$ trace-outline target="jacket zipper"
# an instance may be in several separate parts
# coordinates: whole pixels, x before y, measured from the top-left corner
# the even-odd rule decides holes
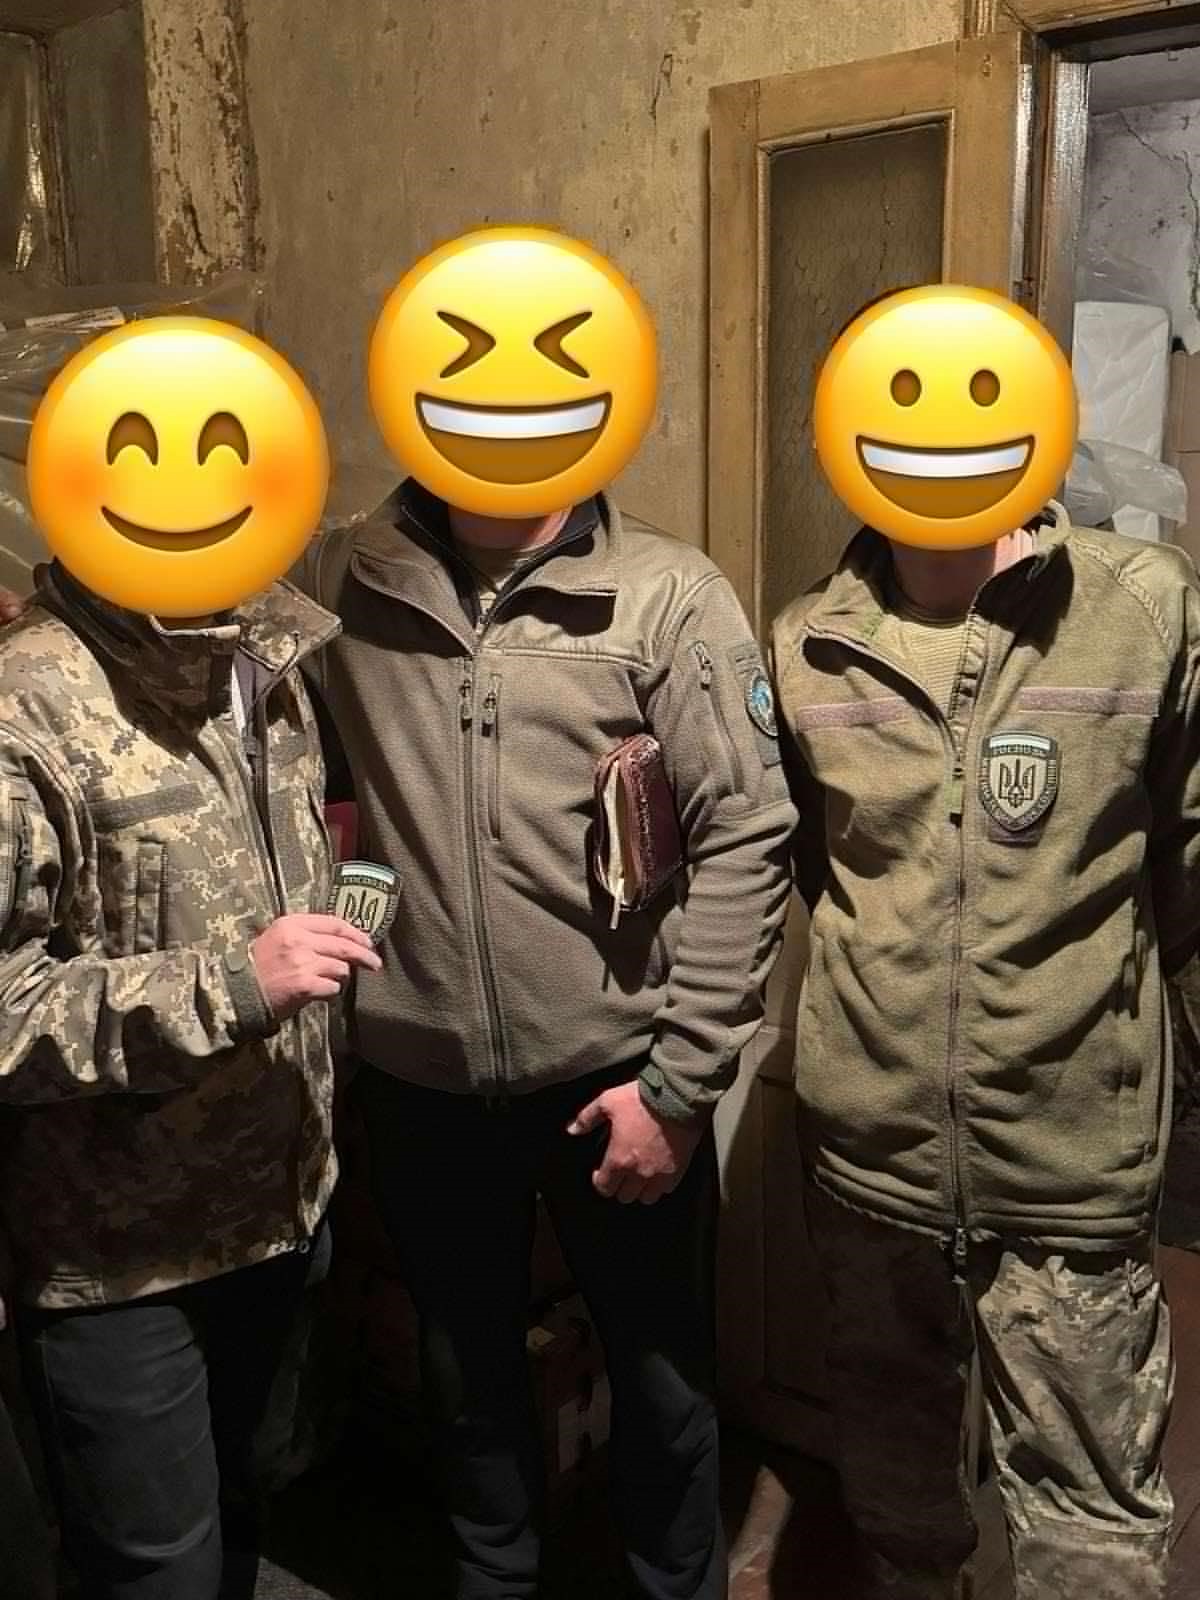
[[[488,801],[490,832],[494,840],[499,841],[501,834],[500,809],[500,756],[498,714],[498,707],[502,680],[499,674],[494,673],[490,675],[488,690],[484,700],[480,734],[491,741],[491,753]]]
[[[6,920],[10,920],[21,912],[27,892],[32,863],[32,845],[30,837],[29,812],[28,802],[22,798],[15,798],[12,803],[16,838],[13,863],[13,887]]]
[[[475,662],[468,659],[460,686],[460,727],[463,735],[464,819],[467,846],[466,851],[471,891],[476,951],[484,990],[492,1053],[492,1063],[498,1099],[505,1100],[508,1092],[508,1074],[496,979],[491,958],[490,939],[484,903],[482,850],[475,818],[476,780],[475,742],[471,736],[474,723],[475,689]]]
[[[718,731],[730,759],[732,776],[736,794],[745,793],[745,773],[736,743],[730,735],[725,714],[713,692],[714,665],[712,657],[705,642],[698,640],[691,646],[700,668],[700,684],[709,702],[711,711],[718,725]]]
[[[969,1241],[962,1188],[958,1122],[959,1112],[955,1066],[960,990],[963,907],[965,891],[965,846],[963,827],[965,796],[965,746],[957,739],[947,716],[922,683],[888,658],[849,636],[831,630],[809,629],[812,635],[833,639],[887,669],[911,685],[933,709],[953,758],[948,798],[948,819],[957,831],[957,866],[945,1080],[949,1127],[949,1152],[951,1195],[955,1221],[951,1233],[943,1242],[956,1284],[964,1284]],[[950,703],[958,691],[956,677]],[[975,612],[968,613],[968,625]]]
[[[268,734],[266,707],[270,694],[294,664],[298,654],[294,647],[292,658],[263,684],[253,704],[244,706],[246,722],[240,738],[236,733],[230,743],[235,745],[234,764],[244,791],[254,827],[260,859],[268,868],[266,876],[273,892],[278,915],[287,915],[286,887],[276,855],[269,811]],[[299,1175],[300,1161],[300,1132],[303,1120],[302,1085],[300,1075],[295,1073],[295,1137],[289,1174],[294,1218],[297,1231],[296,1246],[300,1253],[307,1253],[312,1247],[305,1228]],[[287,1024],[297,1040],[298,1052],[303,1057],[303,1023],[297,1014]]]

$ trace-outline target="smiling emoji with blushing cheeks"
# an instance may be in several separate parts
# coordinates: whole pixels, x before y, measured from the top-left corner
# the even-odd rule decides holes
[[[656,394],[656,345],[653,327],[640,299],[618,271],[593,249],[548,228],[500,227],[477,230],[435,250],[408,273],[388,296],[373,333],[368,357],[371,405],[388,446],[409,473],[448,503],[477,514],[515,518],[542,516],[585,499],[609,482],[631,459],[653,416]]]
[[[1044,507],[1066,477],[1077,436],[1077,401],[1069,363],[1045,328],[1015,303],[987,290],[939,284],[898,292],[870,306],[839,336],[818,378],[814,400],[814,437],[819,459],[837,495],[865,523],[898,542],[925,548],[962,549],[990,543],[1019,527]]]
[[[263,342],[231,325],[204,318],[160,317],[128,324],[91,342],[56,375],[34,417],[27,455],[27,476],[33,513],[52,551],[71,574],[94,593],[127,609],[168,618],[196,618],[227,610],[267,587],[292,566],[317,528],[330,479],[327,442],[316,404],[293,369]]]

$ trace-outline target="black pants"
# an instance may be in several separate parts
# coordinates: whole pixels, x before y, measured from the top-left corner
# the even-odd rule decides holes
[[[56,1586],[54,1552],[49,1530],[15,1429],[4,1400],[0,1396],[0,1594],[7,1600],[53,1600]]]
[[[327,1249],[324,1231],[312,1253],[296,1252],[165,1294],[101,1308],[56,1312],[25,1311],[19,1322],[27,1378],[60,1515],[65,1552],[89,1600],[251,1600],[258,1565],[259,1511],[253,1445],[280,1358],[315,1260],[323,1264]]]
[[[676,1191],[649,1207],[600,1198],[591,1182],[607,1133],[572,1138],[564,1130],[576,1112],[603,1089],[632,1076],[628,1070],[512,1098],[506,1106],[407,1086],[373,1068],[364,1067],[355,1083],[369,1138],[373,1185],[422,1321],[423,1379],[437,1438],[441,1482],[458,1548],[457,1600],[516,1600],[537,1595],[543,1461],[532,1403],[525,1347],[536,1195],[543,1194],[562,1247],[603,1340],[612,1394],[613,1505],[626,1543],[632,1593],[658,1600],[722,1600],[727,1592],[727,1564],[719,1512],[717,1423],[711,1395],[714,1358],[713,1264],[717,1199],[715,1148],[709,1133]]]

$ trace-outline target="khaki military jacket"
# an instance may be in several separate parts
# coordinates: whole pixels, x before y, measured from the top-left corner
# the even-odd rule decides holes
[[[642,1092],[662,1114],[684,1120],[712,1108],[762,1017],[761,989],[777,950],[789,885],[787,845],[794,822],[761,655],[728,582],[701,552],[621,514],[605,496],[575,534],[520,571],[496,599],[480,632],[465,613],[450,553],[431,524],[445,509],[409,484],[364,526],[337,531],[315,546],[296,580],[342,618],[343,634],[312,663],[312,673],[346,747],[360,811],[359,853],[399,872],[400,897],[381,972],[358,974],[355,1005],[357,1047],[369,1061],[410,1081],[456,1093],[503,1097],[648,1056]],[[659,738],[687,846],[688,866],[674,888],[616,923],[591,867],[595,765],[622,740],[645,729]]]
[[[331,1079],[326,1008],[315,1004],[281,1026],[273,1019],[253,972],[248,945],[280,913],[323,911],[330,889],[329,849],[322,817],[323,772],[318,739],[297,663],[336,633],[336,622],[285,585],[246,605],[226,625],[174,633],[93,599],[56,567],[32,609],[0,634],[0,1215],[14,1247],[21,1296],[48,1308],[117,1302],[195,1281],[305,1245],[324,1211],[335,1175],[330,1142]],[[243,739],[231,713],[231,662],[239,639],[253,667],[253,701]]]
[[[984,585],[970,613],[964,656],[947,716],[877,638],[891,552],[878,534],[861,532],[829,580],[785,610],[773,629],[774,671],[805,823],[798,835],[798,872],[813,911],[810,961],[799,1009],[796,1066],[806,1152],[817,1180],[842,1200],[883,1218],[964,1242],[972,1234],[1029,1237],[1066,1247],[1119,1245],[1151,1228],[1158,1202],[1171,1090],[1171,1044],[1162,980],[1194,950],[1200,918],[1200,596],[1195,569],[1179,550],[1069,526],[1063,514],[1040,534],[1035,553]]]

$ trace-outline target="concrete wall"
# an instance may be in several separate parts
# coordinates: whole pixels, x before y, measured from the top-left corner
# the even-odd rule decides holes
[[[957,35],[961,0],[432,0],[183,0],[146,0],[152,99],[174,119],[173,139],[186,141],[203,96],[185,103],[173,87],[204,71],[234,78],[222,53],[244,13],[246,86],[258,198],[255,238],[269,281],[268,336],[315,384],[340,458],[368,466],[385,464],[365,399],[364,355],[369,329],[384,295],[403,270],[436,243],[486,221],[547,221],[591,241],[630,274],[656,318],[663,353],[660,409],[655,427],[619,488],[628,507],[699,543],[703,538],[707,301],[707,91],[711,85],[926,45]],[[190,153],[157,136],[181,196],[198,203],[188,172],[214,160],[218,196],[204,201],[217,252],[180,233],[178,255],[198,266],[228,254],[229,199],[247,179],[230,170],[236,138],[213,158],[193,126]],[[208,58],[194,46],[206,28]]]
[[[1173,337],[1183,342],[1189,353],[1200,351],[1200,97],[1164,103],[1139,105],[1094,116],[1090,122],[1085,191],[1085,213],[1077,288],[1078,298],[1110,299],[1131,292],[1163,307],[1170,313]]]

